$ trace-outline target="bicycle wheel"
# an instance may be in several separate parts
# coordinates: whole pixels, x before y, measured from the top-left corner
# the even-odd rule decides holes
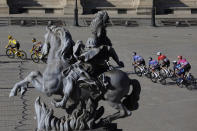
[[[195,85],[196,81],[196,80],[194,76],[192,75],[190,75],[190,79],[191,83],[194,83]]]
[[[26,53],[22,50],[20,50],[19,52],[18,50],[17,57],[23,60],[27,59],[27,57]]]
[[[197,83],[196,80],[193,75],[190,75],[190,80],[187,81],[189,81],[189,85],[187,87],[188,90],[192,90],[197,87]]]
[[[177,86],[181,88],[185,87],[184,86],[183,81],[182,83],[177,81],[176,82]]]
[[[147,78],[151,78],[151,73],[149,69],[145,69],[144,73]]]
[[[148,78],[151,78],[151,74],[149,73],[148,72],[145,76]]]
[[[34,63],[39,63],[40,60],[36,53],[34,53],[31,55],[31,59],[32,59]]]
[[[152,71],[151,76],[150,78],[153,83],[156,83],[157,82],[157,78],[155,74],[154,74]]]
[[[142,73],[140,68],[138,67],[135,68],[135,72],[140,78],[142,75]]]
[[[172,81],[176,81],[177,80],[177,76],[173,73],[170,78]]]
[[[166,77],[165,77],[161,75],[162,76],[158,76],[160,77],[159,81],[162,85],[166,85]]]
[[[165,77],[167,77],[166,71],[163,69],[161,69],[160,72],[161,75]]]
[[[6,51],[6,55],[10,58],[14,58],[15,56],[14,52],[10,49],[7,49]]]
[[[195,85],[189,85],[185,87],[189,90],[193,90],[194,86]]]

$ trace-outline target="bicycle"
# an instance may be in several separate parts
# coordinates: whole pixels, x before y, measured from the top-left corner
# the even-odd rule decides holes
[[[154,72],[152,69],[151,73],[151,77],[150,78],[153,83],[157,83],[158,80],[162,85],[166,85],[166,77],[161,74],[159,70],[155,70]]]
[[[192,89],[197,88],[197,82],[195,78],[192,74],[188,72],[184,77],[182,81],[181,81],[177,79],[176,83],[178,87],[179,86],[181,88],[185,87],[184,86],[189,90],[194,90]]]
[[[162,67],[160,71],[160,74],[167,78],[170,78],[172,81],[176,81],[177,79],[177,77],[174,71],[173,70],[168,68]]]
[[[23,60],[27,59],[27,56],[25,52],[26,51],[20,50],[17,51],[16,48],[14,48],[10,46],[6,48],[6,55],[10,58],[15,58],[15,56],[16,56],[21,59]]]
[[[34,51],[30,50],[31,56],[32,61],[35,63],[39,63],[42,57],[42,53],[41,52],[37,50],[32,50]]]
[[[131,64],[134,66],[134,70],[135,74],[137,74],[140,78],[143,74],[144,75],[149,78],[150,78],[150,75],[151,73],[148,67],[147,69],[146,66],[142,65],[141,66],[139,65]]]

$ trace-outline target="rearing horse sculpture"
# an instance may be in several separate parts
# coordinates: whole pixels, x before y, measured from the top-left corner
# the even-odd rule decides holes
[[[15,84],[9,95],[10,97],[13,96],[17,95],[18,90],[21,89],[21,94],[24,94],[29,83],[30,83],[38,90],[50,96],[53,94],[63,95],[62,94],[61,88],[63,87],[62,79],[65,77],[62,75],[62,71],[67,68],[70,64],[69,62],[72,55],[72,50],[74,43],[70,34],[69,31],[64,28],[57,27],[53,26],[46,28],[47,32],[45,35],[45,42],[42,51],[43,55],[46,55],[48,52],[48,48],[49,52],[47,61],[47,65],[43,73],[43,74],[39,71],[34,71],[29,74],[25,79]],[[50,46],[50,50],[49,47],[49,45]]]

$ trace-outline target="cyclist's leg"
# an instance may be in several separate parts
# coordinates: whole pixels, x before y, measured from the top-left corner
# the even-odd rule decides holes
[[[167,61],[167,68],[171,67],[170,66],[170,61]]]
[[[185,70],[184,69],[180,69],[178,73],[179,77],[178,82],[182,82],[184,79],[185,74]]]
[[[15,53],[16,55],[19,51],[19,45],[17,43],[16,46],[15,44],[13,48],[15,49]]]
[[[160,65],[158,65],[155,67],[155,71],[156,70],[160,71],[161,69]]]
[[[192,67],[188,64],[189,65],[186,65],[184,69],[185,71],[185,75],[186,77],[189,72],[191,68]]]
[[[145,59],[141,60],[140,64],[141,66],[145,66],[146,64],[145,65],[145,60],[143,60]]]
[[[18,52],[20,48],[20,44],[18,43],[17,42],[16,47],[16,48]]]
[[[16,56],[17,52],[16,46],[13,46],[12,49]]]

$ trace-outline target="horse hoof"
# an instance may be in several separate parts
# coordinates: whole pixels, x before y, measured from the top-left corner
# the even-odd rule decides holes
[[[9,95],[9,97],[17,96],[15,95],[17,94],[13,91],[11,91]]]
[[[127,115],[130,116],[132,115],[132,112],[131,111],[127,111]]]
[[[9,97],[15,96],[13,92],[10,92]]]
[[[27,91],[25,87],[24,86],[21,90],[21,95],[24,95],[26,91]]]

